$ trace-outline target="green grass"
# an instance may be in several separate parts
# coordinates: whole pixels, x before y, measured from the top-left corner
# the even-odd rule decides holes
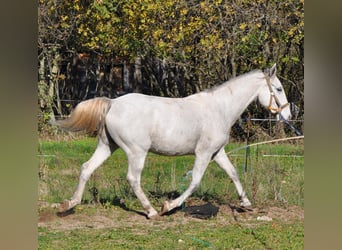
[[[245,148],[228,155],[239,173],[242,184],[253,204],[276,204],[304,206],[304,150],[302,145],[282,144],[278,145],[263,145],[250,148],[248,156]],[[48,193],[42,199],[52,202],[59,202],[71,196],[77,182],[81,165],[90,158],[96,146],[96,138],[87,138],[82,140],[62,142],[39,142],[40,181],[48,185]],[[154,198],[161,198],[165,199],[164,195],[182,192],[188,185],[191,180],[191,176],[183,177],[193,168],[194,156],[167,157],[149,154],[146,160],[144,170],[142,174],[142,187]],[[132,203],[135,198],[126,180],[127,160],[122,150],[117,150],[103,165],[94,172],[87,185],[87,190],[94,186],[99,190],[101,199],[127,198],[127,196],[132,198]],[[202,199],[213,199],[222,203],[238,199],[233,183],[216,163],[212,162],[205,173],[199,189],[193,196]],[[84,202],[91,200],[92,196],[90,192],[84,192]],[[227,145],[226,153],[242,145]],[[158,205],[161,203],[157,200]]]
[[[155,222],[146,226],[144,222],[135,224],[124,223],[131,214],[118,205],[121,201],[128,210],[142,211],[140,203],[135,196],[126,180],[127,160],[123,151],[118,150],[95,172],[88,182],[82,201],[84,209],[76,210],[77,214],[92,216],[98,214],[107,214],[118,210],[122,212],[121,227],[101,229],[84,227],[79,229],[67,230],[45,227],[39,227],[39,249],[211,249],[303,249],[304,230],[303,221],[292,220],[288,222],[277,220],[270,222],[258,222],[254,219],[247,222],[235,222],[232,218],[216,217],[206,221],[195,220],[190,223],[174,222],[179,217],[163,217],[163,222]],[[285,208],[292,206],[304,207],[304,145],[294,144],[261,145],[250,148],[247,156],[245,148],[228,154],[239,173],[242,184],[253,205],[257,207],[275,206]],[[85,138],[80,140],[57,142],[40,140],[38,149],[39,165],[39,199],[51,203],[57,203],[70,198],[77,183],[80,167],[92,154],[96,146],[96,138]],[[148,154],[142,176],[142,186],[154,206],[159,209],[164,200],[175,197],[189,185],[192,176],[183,177],[193,167],[194,156],[166,157]],[[219,205],[238,204],[238,198],[233,183],[213,161],[209,166],[202,180],[200,188],[188,199],[194,201],[209,201]],[[94,198],[89,189],[96,186],[102,204],[93,208],[86,205]],[[226,147],[226,152],[239,148],[242,144],[231,144]],[[222,223],[222,218],[226,219],[230,223]]]
[[[304,230],[302,225],[298,223],[290,224],[281,224],[277,223],[269,224],[263,224],[253,228],[249,228],[240,226],[217,226],[213,219],[209,221],[205,221],[194,222],[189,226],[180,229],[179,227],[171,227],[161,230],[154,227],[133,226],[110,229],[81,229],[62,231],[54,231],[44,228],[38,228],[39,238],[39,249],[303,249],[303,244]],[[204,229],[203,227],[204,222],[206,224]]]

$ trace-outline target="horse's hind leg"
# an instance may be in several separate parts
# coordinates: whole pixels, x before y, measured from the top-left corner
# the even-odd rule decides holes
[[[86,162],[82,164],[81,171],[78,184],[76,189],[71,199],[66,201],[62,203],[59,209],[60,212],[64,212],[72,208],[81,203],[81,199],[83,194],[86,183],[90,177],[93,172],[112,154],[117,147],[115,144],[110,146],[108,142],[104,142],[100,137],[96,150],[90,159]]]
[[[138,152],[131,153],[126,153],[128,158],[129,165],[128,168],[127,179],[131,186],[135,194],[140,201],[143,207],[146,211],[149,218],[154,217],[152,216],[158,215],[157,211],[153,208],[141,187],[141,174],[143,169],[146,156],[147,152],[141,151]]]
[[[234,167],[227,156],[224,150],[224,148],[222,148],[216,155],[214,158],[215,162],[217,162],[220,167],[226,172],[233,181],[241,201],[240,205],[246,207],[252,206],[249,200],[246,195],[245,191],[243,189],[241,184],[237,173]]]

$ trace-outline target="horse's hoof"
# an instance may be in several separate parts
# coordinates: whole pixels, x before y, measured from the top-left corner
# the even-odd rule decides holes
[[[244,206],[242,204],[240,208],[245,212],[250,211],[250,212],[254,210],[253,209],[251,205],[248,206]]]
[[[159,214],[159,215],[163,215],[169,211],[170,211],[170,203],[167,201],[166,200],[161,208],[161,210]]]
[[[72,206],[71,208],[70,201],[66,200],[64,202],[60,203],[60,205],[57,213],[55,214],[59,217],[64,217],[70,215],[74,213],[74,210]]]
[[[154,219],[159,216],[158,215],[157,211],[155,211],[154,209],[150,211],[147,211],[147,218],[150,219]]]
[[[247,199],[245,199],[241,201],[240,204],[241,207],[247,207],[245,208],[250,207],[252,206],[251,202]]]
[[[65,202],[60,203],[59,210],[60,213],[66,212],[66,211],[70,210],[70,201],[68,200],[63,201]]]

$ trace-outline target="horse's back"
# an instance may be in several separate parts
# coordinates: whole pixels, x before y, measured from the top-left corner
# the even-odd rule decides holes
[[[112,111],[117,115],[115,116],[121,115],[127,118],[146,119],[158,120],[181,119],[187,119],[191,114],[193,119],[201,111],[203,107],[198,103],[192,101],[187,98],[171,98],[163,97],[151,96],[135,93],[131,93],[116,99],[112,99]]]

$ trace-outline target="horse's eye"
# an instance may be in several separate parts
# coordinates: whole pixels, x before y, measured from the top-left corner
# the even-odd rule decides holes
[[[282,88],[281,87],[277,87],[276,89],[278,92],[282,92]]]

